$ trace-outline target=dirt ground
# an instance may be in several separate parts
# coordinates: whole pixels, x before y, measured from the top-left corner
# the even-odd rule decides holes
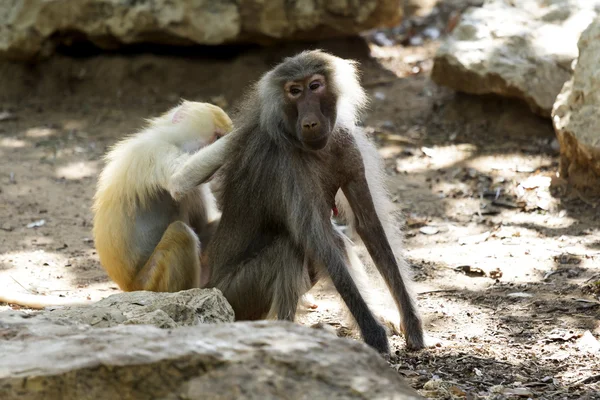
[[[177,52],[138,48],[125,53],[103,54],[67,48],[61,55],[36,65],[0,64],[0,202],[0,288],[8,290],[95,300],[119,292],[100,267],[91,236],[91,202],[104,151],[117,139],[143,125],[143,119],[172,107],[180,98],[214,102],[230,111],[244,88],[285,55],[307,47],[321,47],[360,61],[365,85],[373,101],[364,121],[367,131],[377,141],[388,168],[391,193],[406,219],[405,253],[413,270],[426,330],[442,342],[438,347],[408,353],[400,336],[391,338],[395,352],[391,365],[428,399],[465,398],[600,399],[600,323],[600,216],[597,203],[567,189],[555,175],[558,166],[557,147],[550,121],[535,116],[519,101],[460,94],[436,85],[428,78],[438,41],[411,46],[382,46],[360,39],[310,44],[298,44],[266,49],[251,48],[219,50],[193,49]],[[340,303],[320,286],[314,291],[319,308],[300,317],[301,323],[327,322],[341,329]]]

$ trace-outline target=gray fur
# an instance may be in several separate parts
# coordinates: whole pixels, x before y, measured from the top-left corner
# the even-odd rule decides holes
[[[386,232],[393,233],[388,219],[387,198],[378,180],[379,174],[370,145],[356,124],[357,115],[366,102],[364,93],[358,82],[354,64],[319,51],[310,51],[287,59],[264,76],[248,95],[235,122],[236,134],[229,147],[225,163],[217,177],[220,183],[219,200],[223,214],[213,240],[205,251],[212,270],[210,285],[221,289],[232,305],[239,319],[256,319],[276,315],[280,319],[293,319],[300,296],[310,288],[310,273],[329,277],[355,319],[366,342],[381,352],[389,352],[385,330],[375,319],[352,276],[361,278],[350,269],[350,259],[344,237],[331,223],[331,210],[340,187],[350,201],[344,211],[354,230],[365,240],[370,253],[377,255],[375,261],[394,294],[394,298],[403,311],[403,318],[411,336],[406,340],[411,347],[423,347],[422,331],[417,311],[409,294],[386,236]],[[282,112],[283,96],[282,88],[286,81],[299,79],[314,74],[326,75],[329,89],[337,98],[337,121],[326,146],[317,152],[305,149],[288,133],[291,125]],[[354,214],[349,206],[353,201],[358,214]],[[375,190],[367,184],[372,178]]]
[[[202,244],[208,242],[211,233],[209,215],[211,202],[212,200],[210,190],[201,186],[193,190],[179,203],[175,202],[167,191],[160,191],[145,209],[138,208],[135,215],[134,229],[136,233],[135,238],[135,246],[140,252],[140,262],[138,266],[138,271],[144,266],[156,248],[168,226],[174,222],[180,221],[192,228]]]

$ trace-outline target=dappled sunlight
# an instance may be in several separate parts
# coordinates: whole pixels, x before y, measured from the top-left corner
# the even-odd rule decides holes
[[[13,290],[22,291],[25,289],[36,293],[41,292],[50,294],[50,292],[58,292],[64,290],[72,290],[72,280],[77,277],[70,268],[71,263],[65,255],[56,252],[41,249],[37,250],[27,250],[5,253],[0,256],[0,262],[13,266],[13,268],[0,272],[0,280],[7,290]],[[60,273],[57,272],[57,267],[60,267]]]
[[[98,161],[77,161],[56,168],[55,176],[58,178],[62,178],[70,180],[78,180],[84,178],[96,176],[98,172]]]
[[[531,231],[535,232],[539,235],[543,235],[539,232],[539,228],[558,229],[565,229],[575,225],[579,222],[577,219],[562,214],[558,215],[545,215],[542,220],[537,214],[518,213],[511,216],[510,220],[505,223],[509,225],[529,226]]]
[[[517,153],[513,153],[505,152],[501,156],[497,154],[489,155],[481,155],[474,157],[467,162],[466,166],[476,169],[481,172],[492,173],[496,173],[506,177],[511,177],[515,176],[522,177],[524,173],[530,173],[543,166],[547,166],[547,159],[539,155],[525,155]]]
[[[26,141],[12,137],[8,137],[0,139],[0,147],[6,148],[9,149],[13,149],[22,148],[28,145]]]
[[[23,240],[23,244],[29,243],[33,245],[45,244],[49,249],[26,250],[9,252],[0,255],[0,278],[3,289],[10,292],[58,296],[68,294],[78,298],[82,296],[97,300],[115,292],[116,285],[109,283],[103,273],[101,279],[96,279],[92,282],[87,279],[82,283],[80,265],[82,261],[61,253],[56,249],[52,248],[53,240],[40,237],[29,237]]]
[[[427,321],[425,327],[429,333],[438,332],[443,339],[454,341],[463,341],[478,337],[484,334],[486,329],[496,323],[490,316],[482,312],[470,302],[463,299],[456,299],[448,296],[443,302],[439,302],[435,308],[427,311]],[[456,322],[458,318],[463,319],[471,319],[470,323],[462,324],[460,330],[456,329]]]
[[[59,131],[57,129],[45,127],[35,127],[33,128],[27,129],[25,132],[25,136],[29,138],[46,138],[51,136],[55,136]]]
[[[420,148],[427,157],[427,161],[425,165],[421,159],[413,157],[402,159],[397,159],[396,168],[399,172],[416,173],[421,173],[429,171],[433,169],[438,169],[447,168],[458,163],[463,162],[473,156],[477,150],[477,146],[470,144],[457,144],[459,145],[436,146],[430,148],[426,147]]]
[[[481,243],[459,246],[453,241],[442,243],[438,242],[407,249],[406,254],[411,259],[418,259],[449,270],[463,266],[468,266],[472,268],[479,268],[489,277],[491,271],[499,270],[502,274],[500,281],[504,280],[516,283],[523,283],[542,282],[546,273],[554,268],[555,263],[552,257],[559,254],[558,250],[553,249],[552,245],[541,240],[532,240],[524,241],[517,236],[500,239],[493,238]],[[466,288],[470,290],[481,290],[494,284],[495,280],[488,277],[469,277],[459,272],[449,271],[453,273],[451,281],[444,280],[449,288]],[[476,236],[473,231],[463,237]],[[532,253],[535,253],[536,261],[532,263],[533,257]],[[540,254],[547,255],[540,259]]]

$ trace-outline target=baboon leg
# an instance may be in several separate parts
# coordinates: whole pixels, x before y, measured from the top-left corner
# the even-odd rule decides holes
[[[289,245],[287,248],[282,250],[282,260],[285,260],[286,265],[281,267],[277,276],[274,288],[274,295],[270,315],[275,316],[280,320],[294,321],[297,309],[300,299],[311,287],[310,279],[303,259],[297,255]]]
[[[135,279],[132,290],[144,290],[160,292],[174,292],[199,287],[200,283],[200,275],[199,240],[191,228],[181,221],[177,221],[170,224],[150,257],[144,266],[138,273]]]
[[[233,273],[221,274],[218,268],[213,269],[213,274],[211,285],[220,289],[231,305],[235,312],[236,320],[249,320],[268,319],[293,320],[296,312],[300,296],[310,289],[310,284],[302,255],[287,238],[280,237],[275,239],[252,258],[240,263]]]

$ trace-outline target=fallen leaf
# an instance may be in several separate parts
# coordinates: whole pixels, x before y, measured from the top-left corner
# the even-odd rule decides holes
[[[496,270],[492,270],[488,272],[488,276],[493,279],[498,279],[502,277],[503,276],[503,272],[498,268],[494,269]]]
[[[428,219],[424,218],[415,216],[408,216],[406,219],[406,226],[409,227],[413,228],[420,227],[426,224]]]
[[[547,336],[545,340],[548,341],[562,341],[564,342],[569,341],[576,338],[580,336],[580,335],[568,330],[562,329],[556,328],[558,329],[553,329]]]
[[[547,360],[562,361],[568,359],[570,356],[569,352],[564,350],[559,350],[547,356],[542,358],[542,359]]]
[[[593,335],[588,329],[576,343],[577,346],[580,351],[591,353],[600,353],[600,343]]]
[[[548,176],[536,175],[528,178],[522,182],[518,185],[525,189],[529,190],[541,187],[550,187],[551,182],[552,178]]]
[[[466,397],[466,392],[463,391],[463,390],[456,386],[452,386],[449,388],[449,392],[454,396],[462,397]]]
[[[457,272],[461,272],[468,276],[472,276],[479,277],[484,276],[487,274],[480,268],[476,267],[472,267],[468,265],[464,265],[462,266],[458,266],[453,269]]]

